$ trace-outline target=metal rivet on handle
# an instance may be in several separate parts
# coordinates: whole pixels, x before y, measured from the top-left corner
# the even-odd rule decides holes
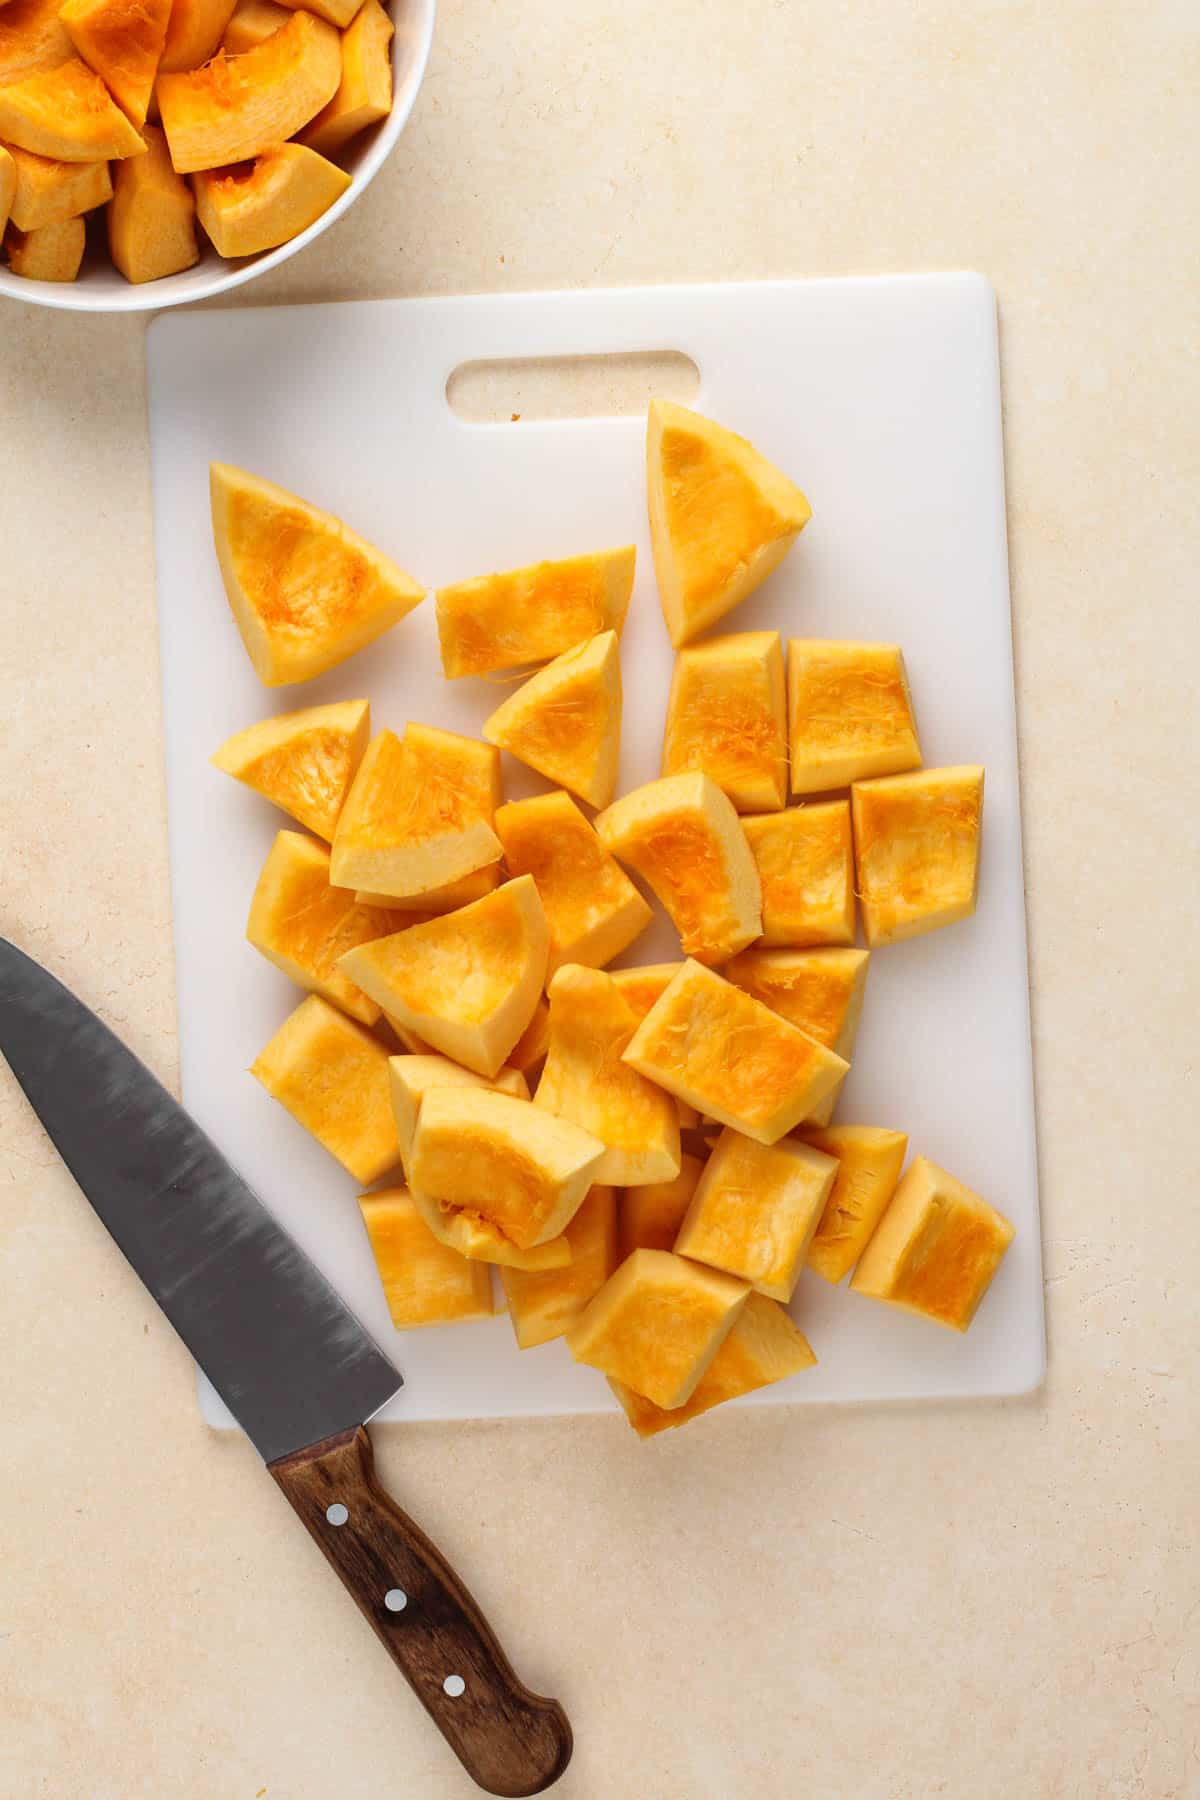
[[[387,1591],[384,1597],[384,1603],[390,1612],[398,1613],[404,1610],[408,1603],[408,1597],[404,1590],[396,1587]]]
[[[348,1521],[349,1515],[348,1509],[343,1503],[334,1502],[326,1510],[325,1517],[330,1524],[335,1527],[340,1527]]]
[[[459,1698],[465,1691],[466,1681],[458,1674],[450,1674],[443,1681],[443,1690],[450,1698]]]

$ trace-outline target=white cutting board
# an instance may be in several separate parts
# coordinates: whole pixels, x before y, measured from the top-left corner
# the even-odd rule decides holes
[[[636,539],[639,570],[622,652],[626,694],[621,789],[656,776],[671,655],[659,613],[647,540],[641,418],[466,425],[447,406],[447,377],[473,359],[673,350],[689,354],[702,375],[696,406],[749,437],[804,487],[815,515],[793,553],[728,626],[900,642],[905,648],[927,764],[982,762],[987,770],[981,888],[976,919],[874,955],[857,1051],[838,1117],[896,1127],[1015,1220],[1017,1238],[966,1338],[804,1275],[793,1307],[821,1359],[819,1367],[748,1402],[880,1400],[1026,1393],[1043,1379],[1044,1338],[995,303],[990,286],[970,275],[395,301],[162,315],[149,328],[149,385],[183,1100],[401,1365],[407,1385],[384,1417],[431,1419],[608,1410],[614,1404],[596,1372],[574,1365],[561,1342],[518,1353],[508,1320],[396,1334],[390,1323],[355,1202],[355,1184],[245,1072],[299,995],[242,937],[256,874],[283,816],[207,764],[226,735],[265,715],[341,697],[370,696],[375,728],[415,718],[474,733],[505,690],[485,681],[444,681],[428,601],[381,643],[306,687],[266,691],[255,678],[228,613],[211,541],[206,472],[210,458],[247,466],[340,515],[430,587],[495,569]],[[664,919],[622,961],[654,961],[679,953]],[[232,1421],[202,1380],[203,1413],[215,1425]],[[505,758],[510,793],[543,785]]]

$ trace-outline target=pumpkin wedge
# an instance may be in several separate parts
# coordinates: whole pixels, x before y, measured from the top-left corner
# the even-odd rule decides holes
[[[87,240],[83,218],[71,218],[25,234],[10,222],[5,235],[4,246],[12,273],[26,279],[65,284],[76,280]]]
[[[496,811],[494,824],[510,873],[532,875],[545,908],[550,934],[549,974],[568,963],[600,968],[629,946],[652,920],[652,910],[609,852],[575,802],[562,790],[503,805]]]
[[[342,972],[384,1007],[386,1013],[439,1051],[489,1079],[494,1077],[532,1018],[544,985],[548,940],[545,914],[531,877],[519,877],[472,905],[351,951],[341,961]]]
[[[508,670],[547,660],[602,632],[622,630],[632,591],[636,554],[633,545],[619,549],[547,562],[469,580],[439,590],[434,598],[444,674],[450,678]]]
[[[214,55],[231,20],[236,0],[173,0],[160,66],[160,74],[197,70]]]
[[[762,895],[762,946],[853,945],[855,933],[854,871],[849,802],[841,800],[758,815],[743,821],[743,829],[758,871]]]
[[[59,17],[62,0],[10,0],[0,11],[0,85],[11,83],[37,72],[51,70],[73,59],[75,55],[74,47]]]
[[[102,79],[114,99],[139,131],[145,124],[151,95],[165,41],[173,0],[66,0],[59,15],[79,56]]]
[[[275,686],[306,680],[328,670],[383,634],[422,600],[424,591],[398,566],[337,519],[282,488],[230,465],[215,463],[209,467],[214,539],[228,600],[250,659],[265,686]],[[297,14],[287,30],[305,17]]]
[[[848,1063],[738,988],[695,961],[687,961],[646,1016],[624,1054],[625,1060],[647,1077],[707,1115],[764,1144],[772,1144],[806,1118],[847,1072]]]
[[[523,1075],[512,1067],[503,1067],[491,1081],[436,1053],[393,1056],[389,1061],[389,1083],[394,1115],[401,1147],[402,1163],[408,1169],[420,1106],[426,1092],[435,1087],[463,1087],[486,1088],[525,1100],[529,1100],[529,1090]]]
[[[721,1404],[774,1383],[815,1365],[817,1360],[807,1340],[782,1306],[752,1291],[711,1364],[685,1405],[667,1411],[612,1378],[609,1384],[635,1432],[643,1439],[682,1425]]]
[[[78,58],[0,87],[0,136],[5,142],[47,158],[84,163],[119,159],[145,153],[144,140],[109,94],[102,79]]]
[[[424,895],[498,861],[502,848],[491,823],[501,794],[500,759],[494,748],[458,734],[410,722],[402,740],[385,729],[368,746],[343,807],[333,842],[333,878],[338,885],[407,898],[424,910]]]
[[[976,906],[985,770],[977,765],[937,769],[855,783],[851,793],[857,883],[866,941],[872,947],[906,939],[972,916]]]
[[[964,1333],[968,1329],[1015,1234],[1013,1224],[962,1183],[924,1157],[916,1157],[904,1175],[850,1282],[851,1289]]]
[[[319,995],[312,994],[300,1004],[258,1056],[250,1071],[269,1093],[361,1184],[372,1183],[400,1162],[400,1149],[389,1093],[386,1049],[378,1040]]]
[[[358,1202],[393,1324],[399,1330],[492,1317],[493,1309],[491,1274],[486,1264],[467,1259],[438,1241],[431,1233],[409,1191],[399,1186],[361,1195]]]
[[[86,213],[110,200],[114,191],[108,162],[73,163],[37,156],[15,147],[7,153],[16,179],[11,199],[11,221],[24,232],[34,231]]]
[[[340,30],[345,31],[356,17],[364,0],[307,0],[304,9],[314,13],[320,18],[326,20]],[[290,10],[298,10],[301,6],[301,0],[282,0],[282,4]]]
[[[192,71],[159,75],[157,89],[161,117],[177,172],[190,173],[248,160],[294,135],[333,97],[341,76],[341,45],[336,28],[307,12],[297,12],[281,30],[242,56],[228,58],[222,50],[209,63]]]
[[[678,649],[737,606],[779,565],[810,518],[811,508],[802,492],[750,444],[727,429],[672,402],[652,399],[648,413],[647,472],[650,531],[660,600],[671,641]]]
[[[261,721],[230,737],[210,759],[213,765],[257,792],[327,842],[332,840],[344,801],[367,746],[370,732],[370,708],[368,700],[353,700],[304,709]],[[360,904],[375,904],[357,896]]]
[[[221,41],[221,46],[229,56],[241,54],[257,46],[273,35],[287,23],[291,13],[289,9],[270,0],[238,0]]]
[[[565,1335],[572,1355],[669,1410],[685,1405],[745,1306],[750,1290],[747,1284],[663,1250],[635,1249],[589,1303]]]
[[[836,1159],[839,1167],[816,1232],[808,1250],[807,1265],[835,1285],[858,1261],[896,1190],[907,1149],[907,1134],[881,1128],[841,1125],[822,1130],[805,1127],[797,1134],[805,1144]]]
[[[147,125],[145,132],[148,154],[116,164],[113,195],[107,217],[109,247],[114,266],[134,285],[160,279],[194,266],[200,258],[195,231],[195,201],[187,182],[174,171],[161,129]]]
[[[673,1098],[620,1059],[639,1022],[607,974],[572,964],[560,968],[549,984],[550,1031],[547,1061],[536,1091],[535,1104],[581,1126],[604,1144],[606,1153],[594,1177],[599,1181],[629,1187],[672,1179],[680,1170],[679,1122]]]
[[[572,1255],[568,1266],[539,1273],[501,1266],[500,1278],[519,1349],[528,1349],[562,1336],[614,1270],[617,1263],[616,1221],[618,1197],[610,1186],[594,1185],[564,1231]]]
[[[381,1008],[351,983],[338,967],[338,960],[349,948],[395,932],[396,920],[392,913],[358,906],[352,894],[329,884],[330,857],[327,847],[297,832],[279,831],[261,871],[252,900],[246,931],[248,942],[298,985],[321,995],[367,1026],[377,1022]]]
[[[622,1259],[638,1248],[672,1250],[705,1165],[699,1158],[686,1152],[681,1155],[680,1172],[672,1179],[631,1188],[622,1195],[619,1218],[619,1240]]]
[[[787,649],[792,791],[799,796],[847,786],[856,781],[920,768],[922,760],[903,655],[897,645],[826,640],[792,639]]]
[[[0,238],[2,238],[8,223],[17,189],[17,169],[12,155],[0,145]]]
[[[529,1248],[520,1248],[498,1231],[491,1221],[476,1212],[445,1205],[418,1191],[414,1191],[413,1198],[421,1216],[437,1240],[472,1261],[531,1272],[541,1272],[568,1267],[571,1260],[571,1247],[565,1234]]]
[[[383,905],[396,911],[420,913],[425,918],[456,910],[494,891],[502,883],[499,863],[493,863],[440,887],[427,890],[416,896],[381,896],[370,890],[357,890],[356,897],[359,903],[366,905]]]
[[[727,960],[759,936],[762,926],[760,885],[753,858],[733,805],[708,775],[699,772],[662,778],[629,792],[596,818],[596,829],[605,848],[646,880],[674,922],[686,954],[711,965]]]
[[[578,1126],[516,1098],[484,1088],[436,1086],[428,1090],[421,1099],[410,1157],[410,1182],[415,1193],[435,1203],[444,1212],[464,1214],[490,1232],[499,1242],[526,1251],[560,1238],[586,1196],[605,1150],[602,1144]]]
[[[869,953],[855,948],[799,951],[750,949],[724,966],[724,976],[848,1062],[852,1056],[864,999]],[[841,1086],[841,1081],[813,1110],[805,1123],[828,1124]]]
[[[393,75],[390,48],[396,27],[378,0],[358,0],[358,11],[342,34],[342,78],[332,99],[305,130],[300,141],[325,157],[336,155],[359,132],[389,116],[393,97]]]
[[[265,148],[252,162],[197,173],[192,177],[198,220],[219,254],[229,259],[257,254],[289,241],[314,223],[350,185],[351,176],[324,157],[298,143],[286,143]]]
[[[719,1137],[694,1193],[674,1246],[677,1253],[743,1279],[769,1298],[785,1303],[790,1301],[837,1174],[835,1158],[788,1137],[768,1147],[727,1128]]]
[[[566,651],[529,680],[488,718],[482,735],[540,773],[597,807],[609,805],[616,787],[622,711],[622,689],[618,637],[609,630]]]
[[[678,651],[670,690],[661,771],[664,776],[701,768],[720,786],[740,813],[771,812],[786,805],[788,786],[787,721],[782,643],[778,632],[766,631],[727,635]]]

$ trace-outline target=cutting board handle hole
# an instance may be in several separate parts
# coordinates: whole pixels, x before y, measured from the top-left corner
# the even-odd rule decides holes
[[[467,424],[492,424],[524,421],[643,416],[652,397],[666,398],[685,405],[693,402],[700,388],[700,372],[692,358],[678,351],[649,351],[586,355],[466,361],[455,368],[446,382],[446,402],[458,420]]]

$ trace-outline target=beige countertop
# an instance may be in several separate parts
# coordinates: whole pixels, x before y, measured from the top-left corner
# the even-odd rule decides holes
[[[459,1563],[531,1684],[565,1700],[578,1742],[562,1800],[927,1800],[1155,1800],[1200,1794],[1200,1598],[1195,1548],[1198,1203],[1188,1141],[1196,1109],[1198,530],[1197,14],[1191,0],[967,0],[818,7],[775,1],[444,2],[429,78],[399,149],[361,206],[305,255],[241,296],[248,301],[973,267],[1000,293],[1050,1351],[1045,1394],[1011,1405],[736,1412],[643,1448],[617,1417],[381,1431],[379,1458],[391,1488]],[[200,1425],[187,1358],[80,1200],[6,1074],[0,1079],[0,1791],[7,1800],[362,1800],[465,1797],[471,1790],[243,1444]],[[0,926],[77,987],[169,1080],[174,1077],[173,1002],[141,322],[54,314],[0,306],[0,845]]]

